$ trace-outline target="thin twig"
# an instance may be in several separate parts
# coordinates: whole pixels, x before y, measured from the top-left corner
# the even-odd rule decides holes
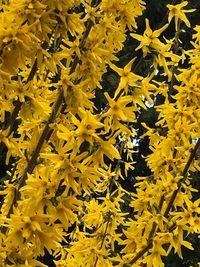
[[[13,129],[13,127],[19,112],[22,106],[23,102],[17,101],[16,105],[7,124],[6,125],[5,129],[7,129],[9,126],[10,130],[8,136],[10,135]],[[37,66],[37,57],[34,61],[33,65],[31,69],[25,84],[27,84],[31,81],[32,81],[38,69]],[[41,46],[43,48],[41,49],[46,49],[48,45],[46,41],[44,41]]]
[[[155,222],[153,222],[152,228],[149,234],[149,236],[147,240],[148,240],[148,242],[152,241],[153,238],[156,232],[157,228],[157,223]],[[164,201],[164,195],[162,195],[159,203],[158,210],[160,214]]]
[[[137,254],[130,262],[123,265],[125,267],[130,267],[147,252],[153,247],[153,241],[151,240],[144,248],[137,253]]]
[[[101,242],[100,249],[101,250],[103,246],[107,233],[109,224],[110,222],[111,216],[110,213],[107,219],[105,230],[103,234],[103,237]],[[113,177],[110,183],[108,191],[111,193],[114,185],[115,179],[117,177]],[[124,147],[125,143],[123,142],[120,148],[119,154],[122,155],[122,154]],[[121,160],[119,159],[118,158],[117,163],[115,167],[115,171],[119,168]],[[96,267],[98,260],[98,256],[96,256],[96,261],[95,259],[94,267]]]
[[[33,171],[37,163],[37,159],[41,150],[42,147],[45,141],[50,138],[52,132],[53,132],[50,127],[50,124],[53,123],[61,106],[64,101],[63,90],[61,89],[58,95],[58,97],[48,120],[39,139],[39,140],[35,149],[21,178],[20,179],[18,187],[16,194],[16,196],[12,204],[8,213],[8,218],[13,211],[14,206],[20,198],[20,188],[24,186],[27,178],[27,173],[31,174]],[[87,22],[87,26],[80,44],[80,49],[83,49],[84,46],[87,38],[92,27],[93,23],[90,19]],[[78,57],[76,56],[71,66],[70,73],[68,74],[72,74],[74,72],[79,61]]]
[[[182,185],[185,181],[187,179],[187,175],[190,167],[198,149],[199,149],[200,145],[200,140],[199,138],[194,148],[191,153],[189,158],[186,164],[182,174],[183,178],[178,182],[178,187],[173,193],[168,205],[164,214],[165,217],[168,217],[169,212],[172,207],[176,197]],[[125,264],[122,266],[126,267],[131,266],[147,252],[153,245],[153,240],[151,239],[144,249],[140,250],[136,255],[128,264]],[[175,229],[175,225],[173,225],[172,227],[171,225],[170,231],[174,230]]]
[[[106,238],[108,228],[110,221],[110,215],[107,219],[107,221],[105,229],[101,243],[100,247],[100,251],[101,250],[103,246],[105,238]],[[94,267],[96,267],[98,260],[98,255],[96,255],[96,259],[94,265]]]
[[[185,167],[182,174],[183,178],[178,181],[177,185],[177,189],[174,191],[168,204],[164,214],[165,217],[168,217],[169,212],[172,207],[172,206],[179,191],[182,185],[185,181],[187,179],[187,175],[192,162],[195,156],[197,151],[200,146],[200,140],[199,138],[192,152],[191,153],[186,165],[185,166]]]

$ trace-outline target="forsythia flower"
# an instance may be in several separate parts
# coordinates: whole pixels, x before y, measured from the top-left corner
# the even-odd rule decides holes
[[[87,267],[136,266],[159,267],[164,266],[162,258],[168,256],[172,249],[182,258],[181,246],[193,249],[191,244],[183,238],[191,233],[200,234],[200,199],[194,200],[192,183],[193,173],[200,169],[199,153],[198,149],[200,126],[200,26],[195,27],[191,51],[186,51],[180,45],[179,30],[169,41],[162,35],[169,24],[162,25],[156,30],[151,29],[149,19],[145,19],[146,27],[143,36],[135,32],[140,24],[139,16],[145,16],[145,1],[141,0],[8,0],[1,0],[0,16],[0,152],[2,171],[0,175],[0,267],[45,267],[43,260],[49,253],[53,259],[49,266],[66,267]],[[175,17],[176,30],[181,20],[190,27],[186,13],[194,11],[182,9],[187,5],[186,1],[176,5],[167,5],[169,12],[168,23]],[[141,42],[137,48],[127,47],[133,41],[130,36]],[[145,157],[146,163],[136,166],[141,157]],[[145,177],[136,177],[139,171]],[[112,82],[109,75],[114,77]]]
[[[112,64],[110,66],[120,77],[120,82],[117,89],[115,93],[117,95],[119,92],[120,94],[121,89],[125,89],[124,90],[126,93],[128,90],[128,86],[134,86],[138,83],[137,82],[142,80],[142,77],[131,72],[132,65],[135,59],[132,59],[123,69],[119,68],[116,66]]]
[[[195,10],[196,9],[185,10],[181,8],[186,7],[184,6],[188,5],[188,2],[187,1],[183,1],[182,3],[176,5],[172,5],[168,4],[167,7],[169,10],[169,14],[168,18],[169,24],[174,16],[175,18],[175,28],[177,32],[178,26],[178,21],[179,19],[185,23],[187,27],[190,27],[190,23],[185,14],[185,13],[194,12]]]
[[[146,29],[143,36],[140,36],[142,35],[132,33],[130,34],[133,38],[138,40],[139,42],[140,40],[140,44],[136,49],[136,50],[141,49],[143,50],[144,57],[145,56],[152,51],[151,50],[151,49],[158,50],[158,51],[160,50],[162,51],[165,47],[165,46],[158,38],[163,31],[168,27],[168,24],[164,25],[163,27],[159,29],[154,31],[150,28],[149,21],[148,19],[145,20],[146,24]]]

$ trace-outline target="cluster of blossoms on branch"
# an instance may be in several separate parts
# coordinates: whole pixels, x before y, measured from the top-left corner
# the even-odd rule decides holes
[[[143,16],[145,9],[145,1],[139,0],[59,0],[9,0],[1,2],[0,17],[0,122],[0,153],[6,153],[6,164],[10,167],[1,183],[0,246],[0,266],[42,267],[46,266],[41,260],[46,251],[54,257],[54,264],[59,267],[136,266],[158,267],[163,266],[162,256],[168,256],[172,249],[182,258],[181,245],[193,250],[191,243],[184,240],[185,234],[200,233],[199,205],[200,199],[193,201],[190,172],[200,171],[199,159],[195,155],[199,147],[200,119],[200,26],[196,26],[192,42],[193,48],[188,51],[180,50],[181,25],[191,26],[186,13],[196,11],[188,9],[186,1],[176,5],[168,5],[168,18],[159,29],[153,30],[148,19],[143,35],[137,34],[137,18]],[[152,173],[151,177],[138,177],[133,194],[122,188],[120,182],[134,166],[134,141],[137,131],[134,126],[139,112],[154,104],[158,96],[163,97],[163,103],[154,107],[159,115],[155,129],[143,124],[146,129],[144,136],[148,136],[152,153],[145,159]],[[127,38],[133,38],[138,45],[136,51],[141,50],[141,59],[133,58],[123,67],[119,66],[117,56],[122,49]],[[114,94],[102,87],[102,77],[110,69],[120,77]],[[153,55],[152,65],[146,77],[137,73],[137,65],[149,55]],[[97,89],[104,90],[104,99],[106,106],[98,113],[94,100]],[[164,34],[171,23],[174,23],[175,34],[172,40],[164,39]],[[131,200],[129,204],[134,213],[128,213],[123,210],[127,197]],[[186,60],[190,63],[187,69],[179,67]],[[159,80],[159,76],[165,76],[164,82]],[[123,152],[127,155],[126,160],[122,159]],[[123,164],[125,174],[120,170]]]

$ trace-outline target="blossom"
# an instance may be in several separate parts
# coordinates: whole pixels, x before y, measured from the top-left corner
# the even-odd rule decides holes
[[[123,69],[119,68],[113,64],[110,65],[110,66],[120,77],[120,82],[116,91],[116,94],[121,92],[119,91],[122,89],[124,89],[126,93],[127,92],[128,86],[133,86],[137,84],[137,81],[141,81],[142,79],[142,77],[131,72],[131,70],[133,63],[135,60],[135,58],[133,58]]]
[[[159,37],[162,32],[168,27],[168,24],[166,24],[161,28],[157,30],[154,31],[150,28],[149,21],[148,19],[145,20],[146,24],[146,29],[143,35],[143,36],[133,33],[130,34],[133,38],[138,40],[139,42],[140,40],[140,45],[135,49],[137,50],[142,49],[144,56],[146,56],[151,50],[152,49],[156,50],[161,51],[164,49],[165,49],[165,45],[160,41],[158,37]]]
[[[185,14],[185,13],[194,12],[195,10],[196,9],[185,10],[181,8],[185,7],[188,3],[187,1],[183,1],[182,3],[176,5],[172,5],[168,4],[167,7],[169,9],[168,22],[170,23],[173,17],[175,17],[175,26],[176,32],[178,29],[178,21],[179,19],[185,23],[187,27],[190,27],[190,23]]]

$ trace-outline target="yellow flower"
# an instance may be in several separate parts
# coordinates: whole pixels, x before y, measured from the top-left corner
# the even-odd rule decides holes
[[[120,77],[120,82],[116,91],[116,94],[118,94],[122,88],[123,89],[127,92],[128,86],[132,86],[136,85],[137,81],[139,80],[139,81],[143,79],[144,78],[140,76],[135,74],[132,72],[131,71],[132,66],[135,59],[134,57],[123,69],[119,68],[113,64],[110,65],[110,66]]]
[[[103,140],[99,138],[99,140],[100,146],[99,151],[103,158],[103,154],[107,156],[109,159],[114,160],[114,158],[116,159],[120,159],[121,157],[118,151],[114,145],[113,146],[111,138],[109,141],[103,141]]]
[[[6,181],[4,182],[6,187],[2,190],[0,190],[0,196],[5,195],[4,201],[2,206],[1,211],[3,215],[7,215],[12,204],[15,196],[15,190],[16,190],[15,186],[11,183],[8,182],[10,181]]]
[[[144,261],[146,264],[147,262],[147,266],[151,267],[163,267],[164,265],[164,263],[162,261],[161,256],[166,256],[168,255],[166,251],[164,250],[162,246],[163,244],[163,240],[157,236],[156,236],[153,243],[153,247],[150,252],[152,253],[148,256],[146,258]]]
[[[134,110],[135,112],[134,107],[125,107],[129,104],[134,100],[132,96],[122,96],[115,101],[114,99],[109,96],[107,92],[104,94],[109,104],[109,110],[103,115],[106,116],[111,116],[111,119],[115,120],[130,121],[134,121],[135,117]]]
[[[185,10],[181,9],[184,7],[189,3],[186,1],[185,1],[181,3],[176,5],[167,5],[167,7],[169,10],[168,22],[170,23],[173,17],[175,17],[175,28],[177,32],[178,26],[178,21],[179,19],[185,23],[187,27],[190,27],[190,23],[185,14],[186,13],[192,12],[196,10],[195,9]]]
[[[99,13],[98,15],[97,8],[94,8],[89,5],[85,2],[84,1],[84,5],[87,11],[86,18],[84,19],[89,19],[94,23],[95,23],[95,19],[99,17],[100,15]]]
[[[19,250],[24,251],[29,248],[31,254],[34,253],[34,255],[44,255],[44,248],[46,248],[50,254],[54,250],[60,246],[59,242],[63,240],[60,228],[55,225],[52,227],[50,223],[51,216],[44,214],[39,214],[32,212],[28,212],[24,210],[23,212],[18,209],[15,209],[14,214],[11,214],[6,242],[7,242],[14,246],[19,248]],[[30,241],[33,244],[30,248]],[[23,206],[26,201],[26,199],[22,205]]]
[[[163,27],[159,29],[154,31],[150,28],[149,21],[150,20],[146,19],[146,29],[143,36],[142,36],[138,34],[130,34],[133,38],[138,40],[139,42],[140,40],[140,45],[135,49],[138,50],[141,48],[145,57],[147,55],[147,53],[151,52],[150,48],[161,51],[166,48],[165,47],[165,46],[158,38],[163,31],[168,27],[168,24],[164,25]]]
[[[67,230],[76,220],[77,222],[77,212],[80,211],[81,211],[81,201],[76,198],[76,197],[72,195],[72,196],[63,197],[61,196],[57,198],[58,204],[56,208],[55,214],[51,214],[54,216],[55,220],[59,220],[64,228]]]
[[[83,220],[87,228],[92,229],[92,227],[97,227],[99,228],[103,222],[103,209],[102,205],[99,204],[97,200],[93,199],[92,198],[89,202],[85,202],[85,206],[87,210],[87,213],[84,215]]]
[[[77,138],[77,144],[78,148],[79,148],[81,144],[85,141],[89,142],[91,146],[92,145],[96,137],[97,139],[96,129],[102,128],[104,125],[100,122],[99,121],[97,117],[93,115],[92,114],[90,111],[79,108],[79,115],[81,120],[78,120],[73,114],[72,117],[72,121],[77,128],[74,133],[74,137],[75,135]]]
[[[13,108],[11,103],[6,99],[2,98],[2,96],[0,96],[0,104],[1,108],[0,113],[0,120],[2,123],[5,119],[5,113],[8,111],[12,110],[12,108]]]
[[[60,123],[56,125],[58,130],[57,131],[56,133],[58,138],[62,140],[64,140],[68,142],[65,145],[66,151],[64,152],[66,152],[70,150],[74,147],[75,143],[75,141],[74,132],[70,129],[72,128],[69,128]],[[68,145],[68,149],[67,151],[67,147]]]
[[[176,254],[177,252],[178,256],[182,259],[183,258],[181,248],[181,246],[184,246],[191,250],[194,250],[190,242],[183,240],[183,234],[184,226],[182,226],[182,223],[178,222],[177,221],[177,226],[173,233],[169,233],[169,243],[170,245],[167,252],[168,253],[170,252],[173,247]]]

